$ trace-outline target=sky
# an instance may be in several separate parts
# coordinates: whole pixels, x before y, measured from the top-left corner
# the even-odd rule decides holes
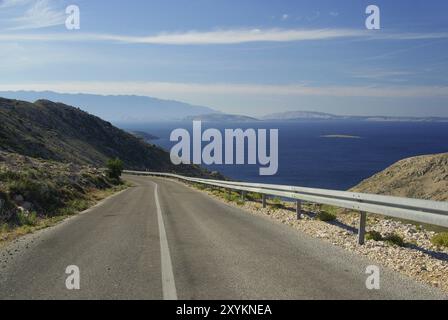
[[[448,0],[369,0],[175,0],[119,0],[0,0],[0,90],[49,90],[66,93],[133,94],[178,100],[198,105],[208,106],[223,112],[259,116],[275,112],[302,110],[358,115],[427,116],[448,116]],[[365,23],[367,18],[366,7],[373,4],[380,9],[380,30],[367,30]],[[66,26],[66,7],[77,5],[80,11],[80,30],[69,30]]]

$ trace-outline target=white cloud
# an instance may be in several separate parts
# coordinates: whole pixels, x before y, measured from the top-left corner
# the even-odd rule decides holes
[[[74,33],[70,34],[66,33],[52,34],[0,34],[0,41],[93,41],[116,42],[135,44],[154,44],[177,45],[195,45],[218,44],[234,44],[254,42],[286,42],[316,40],[324,40],[340,38],[368,36],[367,32],[364,31],[345,29],[272,29],[263,30],[259,29],[244,30],[224,30],[200,32],[193,31],[182,33],[162,33],[157,35],[142,37],[111,34],[88,34]]]
[[[285,21],[289,19],[289,15],[287,14],[283,14],[281,18],[281,20]]]
[[[416,73],[416,72],[396,70],[392,70],[372,69],[368,69],[360,71],[354,72],[353,71],[352,76],[355,78],[368,79],[388,79],[390,80],[396,78],[404,77],[417,74]]]
[[[0,0],[0,9],[10,8],[19,6],[23,5],[28,4],[34,0]]]
[[[135,37],[105,36],[106,39],[130,43],[163,44],[181,45],[220,44],[233,44],[255,42],[286,42],[297,41],[316,40],[331,39],[345,37],[360,36],[360,31],[340,29],[319,29],[309,30],[287,29],[270,29],[266,30],[256,29],[248,30],[225,30],[202,32],[192,31],[184,33],[165,33],[153,36],[143,37]]]
[[[66,17],[63,8],[54,8],[54,2],[52,3],[48,0],[6,0],[0,4],[6,8],[19,6],[24,8],[25,11],[20,13],[15,17],[4,20],[6,22],[8,30],[15,30],[36,29],[60,25],[64,24]]]
[[[0,84],[0,91],[15,90],[32,90],[41,91],[50,90],[69,93],[118,94],[154,95],[168,97],[171,95],[181,96],[183,94],[222,95],[265,96],[297,96],[358,97],[377,97],[400,98],[433,97],[441,97],[448,98],[448,86],[390,86],[386,87],[374,86],[312,86],[300,84],[280,85],[238,84],[224,83],[210,84],[188,83],[152,82],[64,82],[53,83],[15,84]]]
[[[148,36],[140,36],[109,34],[83,33],[56,33],[52,34],[0,33],[0,41],[42,41],[49,42],[53,41],[62,42],[66,41],[77,42],[95,41],[132,44],[152,44],[175,45],[213,45],[236,44],[258,42],[291,42],[319,40],[329,40],[345,38],[356,38],[360,40],[415,40],[444,39],[448,38],[448,33],[397,33],[387,32],[375,33],[362,29],[230,29],[226,30],[206,31],[201,32],[197,31],[193,31],[177,33],[164,33]],[[49,15],[45,22],[36,18],[35,22],[30,24],[36,27],[58,23],[61,21],[59,16],[48,11],[40,16]],[[34,21],[32,18],[29,22]]]

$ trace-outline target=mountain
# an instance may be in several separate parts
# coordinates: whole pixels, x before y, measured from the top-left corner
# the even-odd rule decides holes
[[[191,105],[186,103],[143,96],[127,95],[103,95],[81,94],[64,94],[48,91],[41,92],[29,91],[7,91],[5,92],[0,92],[0,97],[21,100],[31,102],[42,99],[60,102],[69,105],[78,106],[83,110],[111,122],[118,123],[133,123],[157,121],[165,121],[182,120],[184,117],[219,112],[207,107]]]
[[[338,119],[342,117],[326,113],[319,112],[303,111],[287,111],[289,112],[274,113],[266,115],[261,119],[266,120],[280,120],[278,121],[285,120],[291,121],[293,120],[312,119],[319,120],[323,120]]]
[[[407,197],[420,199],[444,201],[448,201],[448,153],[420,156],[404,159],[394,164],[383,171],[365,180],[350,191],[378,194]]]
[[[174,166],[171,162],[169,153],[158,147],[146,143],[142,140],[130,134],[115,127],[110,123],[76,108],[60,103],[56,103],[46,100],[39,100],[34,103],[0,98],[0,151],[12,152],[32,157],[84,165],[87,164],[99,167],[103,166],[108,159],[117,157],[123,160],[126,168],[140,170],[152,170],[185,173],[193,175],[204,175],[205,171],[195,166]]]
[[[340,115],[336,115],[328,113],[307,111],[287,111],[289,112],[274,113],[263,116],[261,120],[270,121],[292,121],[315,120],[335,120],[358,121],[392,121],[415,122],[448,122],[448,118],[440,117],[421,117],[377,116],[360,116]]]
[[[225,114],[217,113],[213,113],[211,114],[206,114],[194,116],[189,116],[184,118],[184,121],[193,121],[214,122],[253,122],[260,121],[260,120],[255,118],[241,115]]]

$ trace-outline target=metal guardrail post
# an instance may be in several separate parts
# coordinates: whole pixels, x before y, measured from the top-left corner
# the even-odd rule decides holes
[[[367,216],[366,212],[360,212],[360,217],[358,233],[358,244],[360,245],[364,245],[365,241],[365,237],[366,225]]]
[[[297,220],[300,220],[301,218],[302,208],[302,204],[300,200],[297,200],[296,203],[296,208]]]
[[[246,192],[245,191],[241,191],[241,201],[244,202],[245,202],[245,200],[246,196],[245,198]]]
[[[263,208],[266,208],[267,206],[267,197],[264,193],[262,196],[262,202]]]

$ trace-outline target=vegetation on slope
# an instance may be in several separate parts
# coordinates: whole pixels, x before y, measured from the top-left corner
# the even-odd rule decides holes
[[[72,164],[64,164],[52,161],[45,161],[10,153],[0,152],[0,241],[47,226],[59,221],[65,217],[86,209],[99,200],[113,193],[126,187],[119,179],[111,178],[99,170],[89,166],[83,166]]]

